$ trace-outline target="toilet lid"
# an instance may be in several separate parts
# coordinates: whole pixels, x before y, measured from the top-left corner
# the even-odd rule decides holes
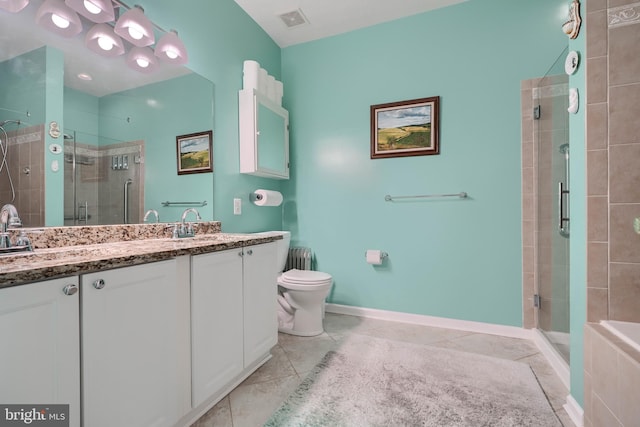
[[[332,281],[332,277],[327,273],[309,270],[303,270],[293,269],[285,272],[281,275],[281,280],[285,282],[296,283],[303,283],[314,284],[330,282]]]

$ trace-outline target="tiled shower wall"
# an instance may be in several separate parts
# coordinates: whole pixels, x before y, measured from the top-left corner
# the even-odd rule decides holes
[[[640,322],[640,236],[633,231],[634,218],[640,217],[640,68],[640,3],[620,0],[602,0],[590,0],[587,4],[587,132],[588,258],[587,321],[594,322],[606,319]]]
[[[35,125],[8,132],[8,142],[6,164],[0,167],[0,205],[11,203],[15,206],[25,227],[40,226],[44,223],[45,208],[44,199],[44,125]],[[0,163],[4,157],[0,152]],[[7,167],[11,177],[11,182],[7,173]],[[10,190],[13,183],[14,191]],[[4,140],[3,133],[0,137]],[[12,198],[15,191],[15,199]]]
[[[586,4],[587,54],[587,192],[588,196],[587,229],[588,250],[587,281],[587,322],[585,333],[585,426],[635,426],[640,416],[637,401],[628,401],[627,396],[637,396],[640,382],[640,354],[612,337],[597,324],[600,320],[616,320],[640,322],[640,237],[633,229],[634,219],[640,217],[640,88],[640,2],[624,0],[588,0]]]

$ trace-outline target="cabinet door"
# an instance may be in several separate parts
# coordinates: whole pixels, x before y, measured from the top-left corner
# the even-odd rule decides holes
[[[192,362],[192,394],[193,408],[212,396],[242,371],[243,365],[242,266],[242,249],[235,249],[221,252],[193,256],[191,268]]]
[[[244,249],[244,364],[246,368],[266,355],[277,342],[277,319],[276,302],[277,288],[276,243],[272,242],[265,244],[251,246]]]
[[[73,277],[8,288],[0,289],[0,400],[1,404],[69,404],[70,426],[80,427],[80,366],[79,321],[79,295],[77,291],[77,278]],[[75,291],[67,291],[68,295],[64,291],[67,285],[75,286]]]
[[[189,301],[188,278],[177,277],[177,260],[171,260],[83,275],[81,279],[82,292],[83,384],[83,425],[94,427],[131,426],[171,426],[189,409],[184,407],[184,390],[189,388],[184,368],[189,364],[188,356],[184,361],[184,346],[188,339],[188,323],[185,331],[183,318],[188,319],[188,307]]]

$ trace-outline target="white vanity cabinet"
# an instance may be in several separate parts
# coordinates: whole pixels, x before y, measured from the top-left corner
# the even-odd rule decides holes
[[[268,178],[289,179],[289,116],[287,111],[263,94],[254,89],[239,90],[239,114],[240,172]]]
[[[277,342],[276,281],[276,243],[262,244],[207,254],[193,256],[191,266],[192,364],[193,369],[192,382],[193,407],[209,400],[218,398],[228,391],[229,385],[247,376],[268,359],[271,349]]]
[[[72,427],[80,427],[80,396],[79,305],[78,282],[76,277],[40,282],[26,285],[0,289],[0,403],[5,404],[21,404],[25,405],[48,404],[69,404],[69,422]]]
[[[191,267],[192,371],[192,395],[193,407],[196,407],[218,393],[243,370],[243,315],[242,310],[243,284],[242,280],[243,272],[242,248],[192,256]]]
[[[278,337],[277,314],[276,308],[277,300],[277,275],[276,242],[244,247],[243,266],[243,276],[244,296],[243,301],[244,323],[244,364],[246,368],[259,361],[277,344]]]
[[[93,427],[136,426],[172,426],[191,409],[189,343],[189,256],[176,259],[81,275],[82,308],[81,312],[82,332],[83,414],[83,425]]]

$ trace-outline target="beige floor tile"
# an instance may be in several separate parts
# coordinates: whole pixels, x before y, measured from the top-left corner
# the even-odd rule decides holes
[[[263,425],[271,415],[282,403],[288,396],[292,392],[297,388],[301,381],[299,376],[296,375],[269,381],[252,384],[242,384],[232,391],[229,397],[233,423],[232,427],[258,427]]]
[[[195,423],[190,427],[231,427],[233,426],[231,414],[231,409],[228,396],[219,402]]]
[[[245,380],[243,384],[253,384],[272,380],[296,375],[297,374],[287,355],[281,346],[279,344],[271,350],[272,358]]]

